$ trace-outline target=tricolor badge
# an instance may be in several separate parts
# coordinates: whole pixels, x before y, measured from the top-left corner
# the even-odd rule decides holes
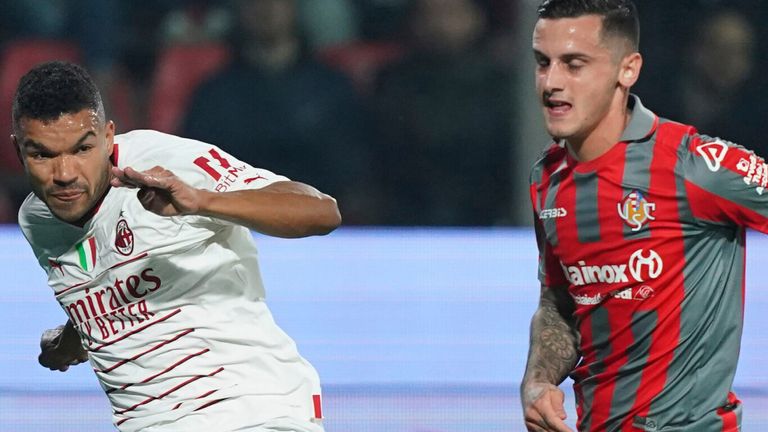
[[[95,266],[96,260],[96,245],[94,236],[89,238],[78,244],[76,248],[78,253],[79,263],[82,269],[89,272],[92,271]]]
[[[652,213],[655,209],[655,204],[648,201],[639,190],[633,190],[624,197],[621,202],[617,204],[617,209],[620,216],[628,226],[632,227],[632,231],[639,231],[647,221],[655,219]]]

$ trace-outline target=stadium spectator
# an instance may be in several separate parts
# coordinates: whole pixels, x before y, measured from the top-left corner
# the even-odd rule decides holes
[[[768,96],[768,88],[762,78],[757,75],[757,47],[758,40],[755,28],[746,15],[734,9],[716,9],[699,21],[686,53],[686,66],[680,76],[672,114],[686,123],[696,124],[699,130],[710,135],[724,137],[754,149],[763,154],[759,145],[764,145],[762,113],[755,108]]]
[[[366,213],[371,206],[367,204],[376,194],[366,185],[370,171],[364,134],[367,121],[354,89],[346,77],[317,62],[308,50],[301,34],[296,0],[238,0],[239,27],[234,43],[235,61],[199,88],[194,97],[185,119],[184,135],[219,145],[226,150],[239,155],[245,162],[268,165],[294,179],[313,179],[318,186],[337,197],[349,223],[361,223],[370,220]]]
[[[381,73],[374,99],[377,115],[377,135],[381,138],[378,157],[381,187],[385,195],[384,222],[397,225],[494,225],[511,223],[511,206],[514,201],[510,175],[512,119],[512,78],[510,70],[497,63],[487,46],[488,27],[487,18],[479,3],[472,0],[415,0],[408,16],[411,53],[400,62],[388,67]]]

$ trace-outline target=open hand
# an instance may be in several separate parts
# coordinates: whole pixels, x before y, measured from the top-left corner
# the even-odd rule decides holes
[[[139,188],[137,196],[144,208],[156,214],[163,216],[173,216],[196,213],[200,209],[201,191],[186,184],[170,171],[158,166],[142,172],[129,167],[121,169],[117,167],[112,168],[113,177],[110,184],[114,187]]]

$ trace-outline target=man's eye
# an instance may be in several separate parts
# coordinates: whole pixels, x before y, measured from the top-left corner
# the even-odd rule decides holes
[[[76,153],[83,153],[88,151],[92,149],[94,147],[89,145],[83,145],[85,146],[81,146],[76,149]]]

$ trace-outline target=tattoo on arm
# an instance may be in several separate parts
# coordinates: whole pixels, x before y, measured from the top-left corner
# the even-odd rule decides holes
[[[530,348],[525,376],[523,380],[523,387],[528,382],[542,382],[558,385],[565,379],[575,366],[580,356],[577,347],[579,337],[572,317],[573,307],[572,301],[566,292],[557,292],[553,289],[543,287],[540,305],[532,320],[531,327]]]

